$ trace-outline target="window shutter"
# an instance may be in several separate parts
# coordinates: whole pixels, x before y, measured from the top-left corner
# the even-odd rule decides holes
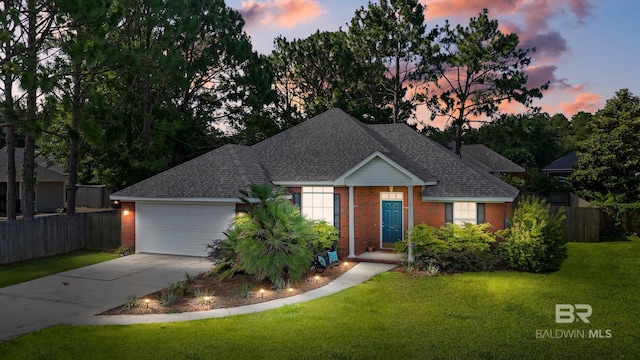
[[[301,210],[301,193],[292,193],[292,198],[293,204],[298,206]]]
[[[338,230],[338,234],[340,231],[340,194],[334,194],[334,227]]]
[[[445,203],[445,222],[448,223],[453,223],[453,203]]]
[[[483,203],[478,203],[477,206],[477,224],[481,224],[486,222],[485,217],[485,204]]]

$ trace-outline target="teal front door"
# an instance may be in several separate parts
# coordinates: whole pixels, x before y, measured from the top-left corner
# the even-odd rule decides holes
[[[393,248],[396,242],[402,240],[402,201],[382,201],[382,248]]]

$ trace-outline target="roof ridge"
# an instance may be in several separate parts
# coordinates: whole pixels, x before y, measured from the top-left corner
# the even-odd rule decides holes
[[[236,149],[241,148],[246,148],[242,145],[232,144],[228,144],[232,146],[228,146],[229,155],[232,161],[236,166],[236,170],[239,176],[243,183],[247,186],[251,185],[247,171],[244,163],[240,159],[239,155],[236,151]]]

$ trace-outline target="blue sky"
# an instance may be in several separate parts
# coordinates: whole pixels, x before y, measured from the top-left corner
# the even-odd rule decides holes
[[[498,20],[504,32],[516,32],[522,42],[539,49],[533,57],[530,81],[551,81],[551,87],[535,105],[552,114],[563,113],[569,118],[578,111],[595,112],[621,88],[628,88],[636,95],[640,96],[640,73],[636,64],[640,62],[640,43],[638,27],[640,11],[640,2],[626,0],[420,0],[427,8],[425,15],[428,27],[443,23],[446,18],[452,23],[467,24],[470,17],[475,16],[485,7],[489,9],[489,16]],[[254,49],[261,53],[268,53],[272,50],[274,37],[282,35],[288,39],[305,38],[317,30],[334,31],[346,25],[359,7],[367,5],[365,0],[227,0],[227,5],[241,12],[247,22],[245,29],[252,38]],[[507,112],[521,112],[521,108],[508,106],[502,109]]]

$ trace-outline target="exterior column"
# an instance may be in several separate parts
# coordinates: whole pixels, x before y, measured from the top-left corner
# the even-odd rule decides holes
[[[412,230],[414,226],[414,201],[413,186],[409,185],[408,188],[408,226],[407,237],[410,238],[412,233]],[[413,246],[411,242],[409,242],[408,251],[408,261],[411,262],[413,261]]]
[[[355,231],[354,208],[354,187],[349,185],[349,252],[348,257],[355,257]]]

